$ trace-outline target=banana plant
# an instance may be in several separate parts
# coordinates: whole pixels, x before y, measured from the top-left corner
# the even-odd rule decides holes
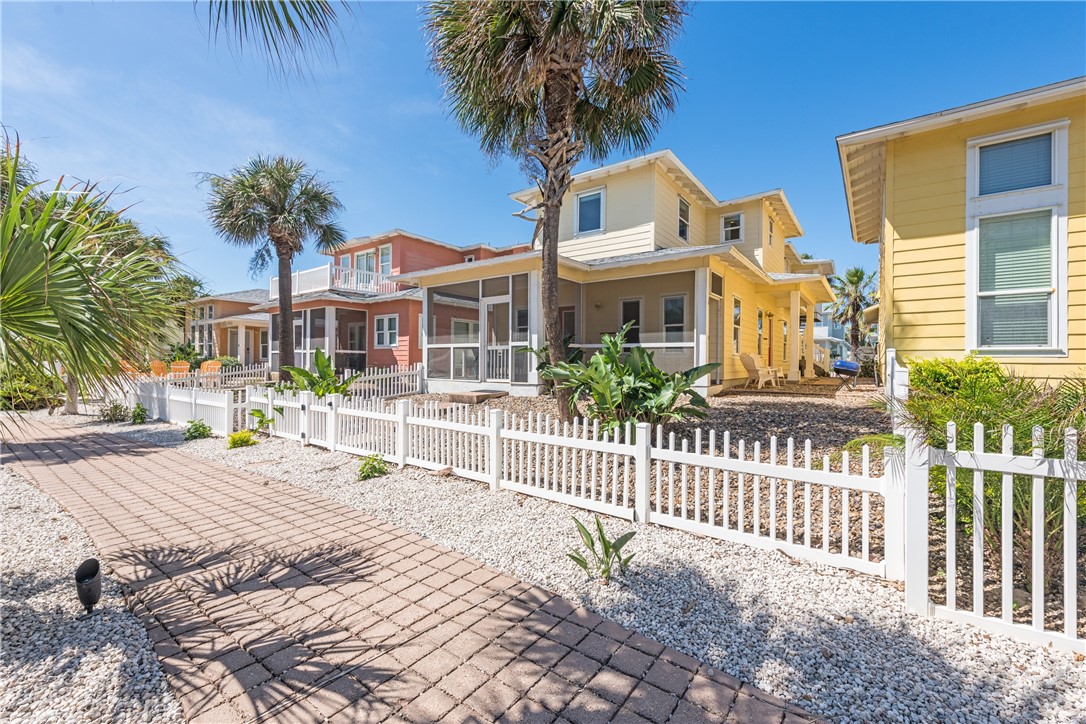
[[[294,387],[299,390],[313,392],[318,399],[334,394],[349,394],[350,386],[365,373],[358,373],[342,380],[337,376],[331,357],[319,348],[315,351],[314,360],[315,371],[310,371],[299,367],[283,365],[282,369],[290,374]]]
[[[270,415],[261,410],[254,409],[249,412],[249,415],[254,418],[256,426],[255,430],[259,433],[263,433],[267,434],[267,430],[275,420],[277,414],[280,415],[283,413],[284,407],[280,406],[274,406]]]
[[[635,531],[629,531],[613,541],[608,539],[600,517],[595,515],[595,525],[599,540],[599,547],[597,551],[597,542],[588,528],[575,517],[573,519],[582,540],[588,552],[587,556],[576,550],[570,552],[566,555],[590,576],[599,578],[607,585],[616,569],[623,574],[634,555],[622,557],[622,548],[635,536]]]

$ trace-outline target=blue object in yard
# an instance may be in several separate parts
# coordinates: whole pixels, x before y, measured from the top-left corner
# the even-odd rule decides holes
[[[835,360],[832,365],[833,373],[842,379],[842,384],[855,384],[855,381],[859,374],[860,368],[859,363],[846,360]]]

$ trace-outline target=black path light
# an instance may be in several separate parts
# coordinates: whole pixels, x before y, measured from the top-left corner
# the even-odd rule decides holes
[[[99,560],[90,557],[80,564],[75,573],[75,578],[78,597],[80,602],[86,609],[86,615],[91,615],[94,605],[98,603],[101,597],[101,572]]]

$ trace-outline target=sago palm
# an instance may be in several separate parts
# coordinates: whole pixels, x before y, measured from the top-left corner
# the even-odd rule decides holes
[[[266,270],[273,258],[277,258],[279,322],[277,333],[279,349],[279,371],[289,380],[289,372],[282,367],[294,363],[294,353],[291,264],[294,257],[302,252],[307,242],[312,241],[320,251],[332,251],[346,240],[345,232],[333,221],[342,206],[329,184],[321,180],[301,161],[281,156],[257,156],[223,176],[205,173],[204,179],[211,187],[206,209],[208,219],[217,233],[228,242],[242,247],[256,247],[249,266],[253,277]]]
[[[46,386],[62,366],[69,381],[69,391],[108,388],[121,378],[121,360],[135,360],[163,345],[169,326],[176,323],[175,295],[170,291],[175,267],[161,240],[141,236],[134,225],[109,208],[109,195],[88,184],[66,190],[61,179],[50,190],[32,181],[16,145],[7,147],[3,155],[4,193],[0,223],[0,375],[16,377]]]
[[[872,295],[876,286],[876,275],[867,273],[862,267],[853,267],[846,270],[844,275],[831,277],[830,282],[837,299],[830,308],[833,319],[850,327],[850,341],[852,354],[855,359],[859,343],[864,309],[872,304]]]
[[[465,130],[479,137],[483,150],[492,157],[508,155],[520,160],[540,191],[540,202],[521,213],[536,213],[535,237],[542,248],[542,300],[548,348],[552,365],[566,359],[558,303],[558,233],[562,199],[572,183],[572,170],[584,156],[599,161],[615,150],[642,151],[650,144],[665,114],[673,110],[682,87],[681,65],[669,52],[685,17],[684,3],[672,1],[653,2],[506,0],[437,0],[429,5],[425,21],[430,40],[432,66],[443,81],[454,116]],[[569,406],[559,405],[565,415]]]

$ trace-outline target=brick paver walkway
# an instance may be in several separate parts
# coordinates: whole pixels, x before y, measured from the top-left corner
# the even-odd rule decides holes
[[[776,722],[808,720],[802,711],[541,589],[505,575],[474,560],[356,510],[293,486],[167,449],[54,421],[31,423],[15,433],[3,460],[59,501],[88,530],[110,574],[122,583],[130,606],[146,626],[167,677],[191,721],[513,721],[517,722],[696,721]]]

